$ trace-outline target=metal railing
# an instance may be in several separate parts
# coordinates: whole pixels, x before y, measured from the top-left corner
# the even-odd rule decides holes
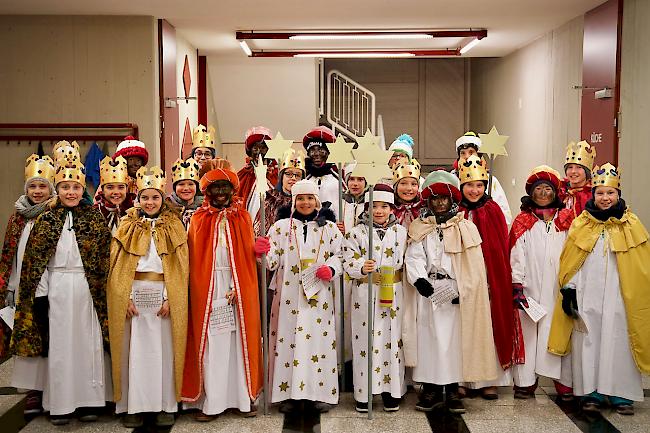
[[[369,90],[337,70],[330,70],[327,75],[327,120],[332,126],[335,131],[339,130],[351,137],[364,135],[368,128],[374,135],[376,131],[375,95]]]

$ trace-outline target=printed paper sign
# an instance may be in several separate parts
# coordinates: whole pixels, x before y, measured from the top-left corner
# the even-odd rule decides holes
[[[209,324],[209,331],[212,336],[219,334],[234,332],[236,328],[235,321],[235,313],[233,305],[228,304],[227,298],[221,298],[213,301]]]
[[[523,304],[522,306],[532,321],[536,323],[544,317],[547,313],[547,311],[534,299],[530,297],[526,297],[528,305],[527,309]]]
[[[132,299],[135,306],[139,313],[156,313],[160,310],[162,303],[162,287],[148,286],[143,287],[133,287]]]
[[[1,309],[0,310],[0,318],[6,323],[9,328],[13,330],[14,322],[15,308],[13,308],[9,306],[6,307]]]

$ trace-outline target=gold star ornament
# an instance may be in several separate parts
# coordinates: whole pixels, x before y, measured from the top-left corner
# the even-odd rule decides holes
[[[339,134],[336,140],[333,144],[329,145],[330,154],[328,156],[327,163],[340,164],[346,164],[353,161],[352,150],[354,143],[350,143],[346,142],[343,136]]]
[[[482,144],[480,148],[480,153],[485,153],[491,157],[495,157],[500,155],[504,156],[508,155],[504,144],[509,140],[509,136],[501,135],[498,132],[495,126],[493,126],[488,134],[479,133],[479,137],[481,140]]]
[[[352,176],[364,177],[369,185],[375,185],[379,179],[384,178],[392,177],[392,172],[388,166],[388,162],[393,152],[382,149],[379,145],[380,138],[372,135],[368,130],[365,135],[357,138],[358,148],[351,151],[357,163],[357,165],[352,172]]]
[[[266,176],[267,174],[267,167],[264,163],[261,155],[258,155],[258,162],[254,169],[256,180],[256,193],[260,195],[265,195],[269,188]]]
[[[268,147],[268,150],[264,157],[267,159],[273,159],[281,161],[284,153],[292,147],[293,141],[284,139],[281,133],[279,131],[274,139],[268,140],[264,140]]]

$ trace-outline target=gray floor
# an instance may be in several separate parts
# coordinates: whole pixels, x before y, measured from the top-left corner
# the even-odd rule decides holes
[[[422,432],[461,433],[524,432],[528,433],[593,432],[604,433],[613,432],[650,433],[650,401],[635,404],[636,414],[632,417],[625,417],[606,409],[600,419],[586,419],[576,408],[563,409],[555,402],[554,389],[549,382],[542,382],[534,400],[515,400],[510,389],[500,388],[500,398],[495,401],[486,401],[480,398],[464,399],[467,413],[459,417],[446,414],[424,414],[413,409],[416,399],[415,394],[409,393],[401,405],[401,411],[394,413],[387,413],[382,410],[381,399],[375,399],[373,420],[368,420],[367,414],[360,414],[355,411],[352,394],[342,394],[339,405],[328,413],[320,416],[306,415],[304,419],[289,421],[273,407],[270,415],[244,419],[232,414],[226,414],[209,423],[197,423],[187,414],[180,416],[171,431],[175,433],[199,433],[203,432],[228,433],[304,432],[387,432],[418,433]],[[25,433],[58,432],[92,433],[97,432],[130,432],[122,427],[117,418],[103,415],[97,423],[84,424],[74,420],[68,426],[53,427],[44,415],[30,421],[21,431]],[[0,395],[0,415],[18,403],[24,397],[20,395]],[[8,390],[12,364],[11,359],[0,366],[0,388]],[[650,380],[644,377],[644,389],[650,389]],[[153,430],[142,429],[142,433]],[[5,432],[0,424],[0,431]]]

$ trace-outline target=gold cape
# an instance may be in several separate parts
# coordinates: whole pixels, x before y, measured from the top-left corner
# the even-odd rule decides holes
[[[638,369],[645,374],[650,374],[650,299],[650,245],[648,241],[648,232],[635,214],[626,209],[622,219],[610,218],[606,221],[600,221],[584,210],[572,223],[560,258],[559,287],[565,286],[582,266],[587,257],[592,251],[601,233],[606,230],[610,250],[615,253],[619,277],[621,294],[625,305],[628,333],[631,351]],[[563,296],[559,293],[555,306],[548,343],[548,351],[561,356],[569,353],[571,345],[571,336],[573,329],[573,320],[563,312],[561,305]]]
[[[486,270],[481,247],[482,240],[475,225],[463,217],[465,213],[461,212],[439,226],[442,230],[444,249],[452,258],[452,266],[456,275],[460,298],[462,349],[463,371],[463,381],[471,382],[493,380],[497,378],[496,355],[493,335]],[[404,288],[404,300],[405,306],[402,332],[406,365],[414,367],[417,363],[417,336],[416,317],[418,293],[413,286],[407,284]],[[422,240],[437,227],[434,217],[429,217],[424,220],[420,218],[412,222],[409,228],[409,242],[417,242]]]
[[[114,400],[118,402],[121,398],[121,360],[126,314],[137,265],[140,258],[148,253],[152,232],[150,223],[138,216],[138,209],[132,207],[120,222],[111,244],[110,267],[107,290],[110,341],[114,392]],[[155,225],[155,235],[154,240],[157,252],[162,260],[165,286],[169,300],[174,356],[175,393],[177,401],[180,401],[187,333],[189,262],[187,235],[182,221],[163,203],[163,209]]]

